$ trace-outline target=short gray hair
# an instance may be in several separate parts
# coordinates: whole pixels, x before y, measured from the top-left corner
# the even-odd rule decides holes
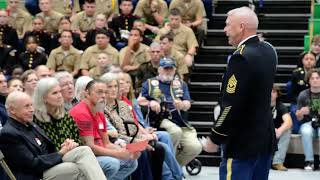
[[[75,95],[76,99],[80,101],[81,99],[82,101],[83,97],[81,97],[81,94],[85,89],[88,83],[93,80],[91,77],[87,76],[82,76],[78,78],[75,84]]]
[[[117,93],[118,97],[120,94],[119,79],[119,77],[120,73],[115,73],[110,72],[103,74],[100,78],[100,80],[104,82],[106,84],[108,84],[112,82],[112,81],[116,81],[118,88]]]
[[[103,74],[100,78],[100,80],[107,84],[108,84],[113,81],[115,80],[118,81],[119,77],[119,73],[115,73],[110,72]]]
[[[22,97],[30,97],[29,95],[23,92],[19,91],[14,91],[8,95],[6,99],[5,106],[7,110],[11,107],[16,107],[19,103]],[[10,111],[7,111],[8,115],[10,115],[9,112]]]
[[[44,101],[44,98],[48,95],[49,91],[53,89],[54,87],[58,85],[59,87],[59,83],[57,79],[55,78],[50,78],[52,77],[48,78],[44,78],[39,81],[38,82],[34,92],[33,99],[33,103],[35,111],[35,115],[39,121],[48,122],[50,122],[51,119],[47,111],[47,107]],[[60,111],[64,113],[65,112],[61,109]],[[64,110],[64,108],[63,104],[61,108],[63,108]]]
[[[64,78],[69,78],[73,80],[74,80],[74,79],[71,73],[70,73],[66,71],[61,71],[59,72],[58,72],[54,74],[54,78],[55,78],[60,82],[61,79]]]
[[[248,7],[244,6],[242,7],[230,10],[227,14],[228,14],[228,16],[234,15],[235,16],[243,22],[249,29],[253,29],[257,30],[259,22],[258,18],[255,12]]]

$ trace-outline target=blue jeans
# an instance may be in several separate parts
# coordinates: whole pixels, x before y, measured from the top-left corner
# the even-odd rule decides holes
[[[279,164],[284,163],[284,162],[286,155],[290,140],[291,134],[291,129],[288,130],[282,133],[282,135],[280,137],[277,146],[278,144],[278,149],[275,153],[273,159],[273,164]]]
[[[319,136],[320,136],[320,128],[319,128],[316,130],[312,127],[311,122],[312,121],[304,123],[303,123],[300,128],[300,132],[302,139],[303,146],[305,158],[305,161],[314,161],[313,143],[313,138]]]
[[[220,179],[221,180],[231,179],[234,180],[268,180],[268,177],[271,164],[271,158],[272,158],[271,154],[269,155],[261,155],[255,158],[251,158],[246,160],[233,159],[229,158],[231,159],[222,158],[222,162],[221,162],[219,171]]]
[[[156,133],[160,144],[164,147],[165,151],[165,157],[163,165],[163,169],[162,178],[164,180],[178,180],[182,179],[183,175],[183,173],[182,169],[176,159],[175,155],[175,151],[169,134],[165,131],[157,131]]]
[[[98,156],[97,159],[102,169],[108,180],[122,180],[129,176],[132,172],[134,172],[138,165],[137,160],[120,160],[112,157],[106,156]]]

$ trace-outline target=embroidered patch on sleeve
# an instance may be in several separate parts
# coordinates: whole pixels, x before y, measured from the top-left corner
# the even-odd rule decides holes
[[[231,94],[235,93],[237,84],[237,80],[235,76],[236,75],[233,75],[229,78],[228,82],[226,92],[230,94]]]

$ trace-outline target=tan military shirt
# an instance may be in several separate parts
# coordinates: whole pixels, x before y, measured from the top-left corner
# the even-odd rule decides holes
[[[185,62],[184,59],[184,55],[177,51],[178,50],[172,49],[171,52],[172,53],[168,56],[174,58],[176,60],[177,70],[178,74],[181,75],[188,74],[189,72],[188,67]]]
[[[101,13],[105,14],[108,19],[111,15],[112,14],[119,14],[119,9],[118,0],[97,0],[95,1],[96,5],[96,14]]]
[[[17,12],[13,13],[12,11],[9,15],[9,22],[10,26],[11,26],[16,29],[19,39],[22,39],[26,31],[28,31],[32,29],[32,17],[28,12],[21,9],[17,9]]]
[[[88,47],[85,51],[82,56],[81,61],[80,69],[84,69],[90,71],[92,68],[97,67],[97,58],[100,53],[106,53],[108,56],[113,62],[113,64],[118,64],[119,62],[119,52],[113,47],[109,44],[106,49],[99,49],[97,45],[95,45]]]
[[[148,46],[141,43],[139,48],[136,52],[132,51],[131,50],[132,56],[131,62],[130,60],[131,65],[139,65],[143,63],[148,62],[150,60],[150,56],[148,50],[149,52],[149,48]],[[124,58],[126,52],[128,48],[129,47],[125,47],[121,49],[119,57],[120,62],[120,66],[123,62]]]
[[[52,6],[53,10],[58,12],[64,15],[64,16],[68,16],[70,17],[72,16],[72,12],[75,12],[73,13],[80,11],[80,7],[79,0],[51,0],[52,2]]]
[[[85,12],[84,11],[80,11],[82,12],[77,13],[74,18],[72,22],[71,29],[74,30],[80,30],[82,32],[86,32],[94,28],[95,28],[95,16],[91,17],[87,16]]]
[[[49,56],[47,63],[47,67],[52,70],[56,71],[65,70],[71,73],[76,70],[79,70],[81,57],[81,51],[80,51],[72,46],[71,46],[70,50],[65,52],[62,48],[61,46],[57,48],[52,50]]]
[[[42,12],[37,14],[36,16],[39,16],[43,18],[45,22],[44,27],[47,32],[52,33],[56,33],[58,32],[59,22],[60,20],[63,16],[64,15],[60,13],[55,11],[51,11],[51,12],[50,16],[45,16]]]
[[[197,17],[205,17],[206,15],[206,14],[203,2],[200,0],[190,0],[190,2],[186,2],[183,0],[172,0],[169,7],[169,10],[176,8],[180,10],[182,18],[182,23],[186,23],[193,22],[195,21]]]
[[[147,24],[151,24],[154,25],[158,23],[155,20],[153,15],[152,14],[149,4],[149,0],[139,0],[134,12],[134,15],[138,16],[142,18],[145,18]],[[157,13],[163,17],[164,18],[168,16],[168,7],[165,1],[163,0],[157,0],[158,5],[157,8]]]
[[[156,40],[159,40],[161,36],[166,34],[171,31],[174,37],[174,43],[173,41],[174,47],[175,49],[185,56],[186,55],[188,50],[193,47],[197,47],[199,46],[196,38],[194,33],[191,28],[188,27],[182,24],[181,23],[179,28],[168,31],[165,27],[160,29],[160,30],[156,38]]]

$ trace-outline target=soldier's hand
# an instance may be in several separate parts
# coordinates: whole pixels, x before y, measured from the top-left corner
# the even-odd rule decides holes
[[[151,100],[149,105],[150,105],[151,110],[157,113],[157,115],[160,111],[161,110],[160,105],[157,101]]]
[[[187,54],[184,59],[186,64],[187,64],[188,67],[191,67],[193,63],[193,56],[192,56],[189,54]]]
[[[176,109],[181,110],[184,108],[184,103],[180,100],[174,100],[174,102]]]
[[[307,106],[303,107],[300,109],[300,111],[302,115],[306,115],[310,114],[310,108]]]

